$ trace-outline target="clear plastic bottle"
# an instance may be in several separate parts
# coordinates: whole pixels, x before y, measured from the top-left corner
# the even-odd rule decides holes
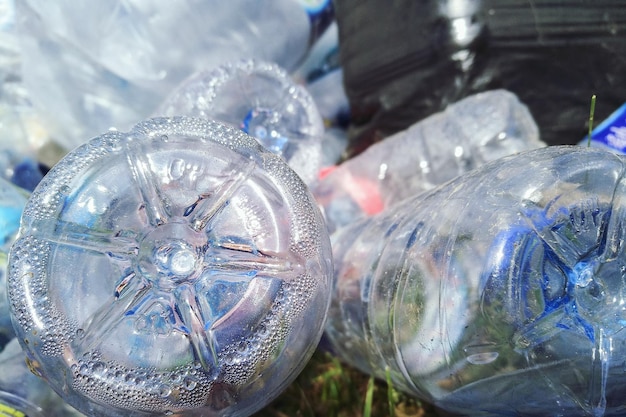
[[[175,89],[172,93],[162,104],[156,115],[161,116],[186,116],[201,117],[228,123],[257,138],[260,143],[271,151],[283,157],[308,185],[317,179],[321,166],[322,152],[321,143],[324,132],[324,123],[315,103],[306,89],[302,86],[295,83],[285,70],[273,63],[255,60],[244,60],[224,64],[214,69],[201,71],[193,75]]]
[[[514,94],[504,90],[494,90],[474,95],[451,105],[444,111],[431,116],[369,148],[357,156],[341,164],[312,188],[312,192],[324,210],[329,230],[333,231],[364,215],[372,215],[395,203],[441,184],[473,169],[488,161],[518,152],[545,146],[540,140],[537,127],[526,106],[520,102]]]
[[[67,402],[89,416],[167,416],[248,416],[268,403],[288,385],[307,362],[321,336],[329,302],[332,267],[330,244],[321,215],[305,185],[280,157],[262,148],[253,138],[230,126],[201,119],[179,117],[151,119],[138,125],[129,133],[109,132],[72,151],[49,172],[31,196],[25,208],[18,237],[9,256],[8,288],[15,331],[33,366]]]
[[[14,333],[9,314],[9,304],[6,289],[6,268],[8,252],[18,230],[20,218],[28,197],[27,193],[0,177],[0,351],[8,341],[14,337]]]
[[[17,339],[14,339],[0,351],[0,392],[0,416],[15,417],[79,417],[84,415],[73,409],[58,396],[43,380],[29,371],[29,365]]]
[[[69,0],[54,1],[28,0],[16,3],[24,82],[30,92],[33,103],[42,114],[52,134],[69,150],[111,127],[124,130],[152,115],[156,108],[175,87],[194,72],[239,59],[252,58],[273,62],[288,70],[294,69],[302,60],[317,36],[327,27],[333,14],[332,3],[328,0],[314,2],[295,0],[274,0],[267,2],[252,0],[219,1],[195,0],[180,2],[158,0],[147,2],[135,0],[102,2],[97,0],[77,2]]]
[[[626,386],[624,359],[626,352],[626,283],[626,253],[623,243],[626,224],[626,158],[595,148],[556,146],[533,150],[492,162],[446,184],[401,203],[387,211],[345,227],[332,237],[336,281],[326,332],[335,352],[348,362],[383,379],[388,368],[394,386],[450,412],[473,416],[587,416],[624,415]]]

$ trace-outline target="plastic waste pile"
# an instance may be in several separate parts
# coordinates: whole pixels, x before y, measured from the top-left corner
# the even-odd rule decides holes
[[[309,48],[330,22],[332,6],[329,1],[317,2],[317,7],[306,8],[299,0],[274,0],[268,3],[260,3],[254,0],[239,0],[231,2],[193,0],[189,2],[153,1],[148,4],[137,0],[102,2],[93,0],[84,2],[28,0],[17,2],[17,25],[21,38],[24,83],[36,108],[40,110],[56,140],[69,150],[112,127],[123,130],[150,116],[170,92],[185,79],[195,72],[245,58],[254,58],[275,63],[289,70],[294,70],[306,54]]]
[[[626,262],[621,243],[626,214],[623,199],[624,156],[623,111],[618,111],[595,130],[591,146],[611,149],[546,146],[533,95],[530,104],[502,84],[477,85],[510,73],[503,70],[483,79],[478,75],[501,63],[480,54],[487,39],[499,41],[496,51],[512,45],[504,27],[506,22],[519,32],[528,21],[509,19],[514,2],[430,2],[439,25],[427,40],[439,39],[445,51],[421,81],[448,92],[437,98],[421,97],[432,111],[352,157],[354,131],[370,108],[365,100],[355,109],[353,68],[345,69],[340,40],[353,47],[334,14],[342,2],[293,0],[168,2],[0,0],[0,361],[0,416],[251,416],[276,398],[301,372],[324,334],[336,356],[364,372],[392,380],[395,387],[446,412],[475,416],[529,415],[600,416],[625,413],[623,278]],[[400,60],[396,72],[371,68],[374,82],[392,74],[401,82],[378,98],[402,120],[414,109],[398,107],[406,69],[415,69],[415,62]],[[544,48],[533,49],[532,29],[517,47],[529,56],[543,56]],[[560,17],[569,25],[581,16],[582,6]],[[536,24],[544,28],[548,5],[537,7]],[[621,14],[604,19],[619,31]],[[560,41],[564,33],[556,30],[543,39]],[[577,144],[581,136],[561,139]],[[613,51],[614,42],[599,49]]]
[[[55,409],[47,399],[52,387],[70,405],[89,415],[172,415],[250,415],[276,397],[302,369],[318,344],[330,298],[331,256],[328,237],[319,212],[305,185],[280,157],[270,153],[245,134],[205,119],[157,119],[141,124],[127,134],[118,133],[126,118],[136,124],[132,109],[142,98],[171,92],[166,81],[151,78],[151,66],[170,65],[169,83],[192,73],[178,58],[168,63],[159,48],[185,54],[183,50],[158,44],[176,19],[151,26],[163,32],[145,33],[148,16],[163,20],[165,6],[173,18],[196,13],[198,5],[164,5],[101,4],[69,5],[32,2],[19,4],[15,16],[21,37],[18,58],[24,71],[12,78],[39,110],[54,108],[53,122],[45,125],[54,141],[68,150],[90,138],[85,133],[73,135],[94,121],[114,130],[67,154],[44,179],[30,198],[7,272],[6,259],[2,265],[2,346],[7,369],[26,386],[32,378],[45,381],[26,390],[2,387],[1,412],[52,415]],[[275,41],[252,45],[264,25],[263,19],[232,30],[226,43],[214,36],[215,48],[194,44],[206,57],[190,64],[202,69],[235,58],[265,57],[293,69],[333,17],[329,1],[306,6],[291,0],[273,3],[265,12],[272,17],[265,32],[278,21],[290,22],[282,40],[294,47],[289,51]],[[325,126],[309,95],[274,64],[266,64],[279,83],[274,94],[301,91],[291,103],[276,103],[290,112],[293,104],[303,106],[309,119],[303,133],[315,136],[316,148],[301,160],[310,164],[310,181],[314,180],[320,167],[320,138]],[[27,192],[19,193],[21,206],[9,198],[17,188],[6,182],[6,249],[12,242]],[[5,135],[1,143],[8,149],[2,169],[10,181],[26,177],[13,140]],[[138,46],[132,42],[155,48],[126,67],[118,62],[99,62],[100,57],[135,60],[119,51],[125,45]],[[100,18],[111,13],[100,28],[110,36],[84,38],[76,19]],[[215,8],[195,17],[203,25],[188,28],[188,35],[207,25],[207,12],[217,21],[239,9],[230,5],[219,14]],[[28,126],[17,111],[9,129],[18,133]],[[10,111],[18,109],[10,96],[2,95],[2,101]],[[48,287],[32,287],[40,273],[44,273]],[[259,5],[249,3],[250,20],[259,17]],[[6,291],[11,293],[13,327],[9,322]],[[49,53],[47,67],[32,64]],[[110,64],[133,82],[113,75]],[[22,375],[26,366],[40,378]],[[20,343],[25,350],[21,357],[15,351]],[[38,301],[24,304],[26,295]],[[71,272],[74,261],[83,266]],[[4,277],[16,273],[7,285]],[[233,47],[247,42],[248,49]],[[46,84],[48,75],[56,82]]]

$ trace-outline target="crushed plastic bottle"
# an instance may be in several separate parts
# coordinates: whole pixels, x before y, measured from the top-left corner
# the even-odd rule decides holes
[[[416,123],[408,129],[372,146],[361,154],[341,164],[312,187],[312,192],[324,210],[328,227],[331,232],[365,215],[373,215],[401,200],[411,197],[475,168],[488,161],[518,152],[545,146],[540,140],[537,127],[526,106],[520,102],[514,94],[504,90],[493,90],[472,96],[451,105],[445,110]]]
[[[128,133],[109,132],[72,151],[49,172],[31,196],[25,208],[18,237],[10,252],[8,287],[13,322],[21,344],[40,373],[68,403],[89,416],[215,415],[248,416],[272,400],[292,381],[311,356],[321,335],[330,297],[332,261],[329,239],[320,213],[306,186],[281,158],[263,148],[253,138],[230,126],[201,119],[179,117],[151,119],[138,125]]]
[[[171,91],[194,72],[244,58],[253,58],[275,63],[288,70],[294,69],[302,60],[315,40],[328,25],[333,14],[332,3],[328,0],[313,3],[296,0],[274,0],[270,2],[259,2],[255,0],[237,0],[228,2],[199,0],[180,2],[157,0],[149,2],[134,0],[101,2],[97,0],[85,1],[78,4],[70,0],[55,1],[25,0],[16,3],[17,26],[22,55],[24,83],[30,92],[33,104],[41,113],[54,137],[69,150],[109,128],[127,130],[138,121],[148,118]]]
[[[401,203],[387,211],[345,227],[334,235],[335,288],[326,332],[337,354],[362,370],[384,378],[388,368],[394,386],[450,412],[474,416],[588,416],[621,415],[626,411],[624,360],[626,353],[626,286],[623,279],[626,268],[626,254],[623,243],[626,221],[626,159],[605,150],[572,146],[554,146],[529,151],[492,162],[450,182]]]
[[[28,361],[21,348],[18,340],[14,339],[0,351],[0,392],[0,416],[13,417],[80,417],[84,415],[73,409],[58,396],[43,380],[32,373],[28,366],[35,366]]]
[[[214,69],[201,71],[193,75],[174,90],[161,106],[156,115],[161,116],[184,116],[201,117],[224,122],[239,128],[255,138],[269,150],[283,157],[308,185],[316,180],[321,167],[322,152],[321,143],[324,132],[324,123],[315,103],[309,93],[303,86],[296,84],[286,71],[277,65],[268,62],[255,60],[244,60],[224,64]]]
[[[19,226],[20,218],[28,197],[27,193],[0,177],[0,352],[5,344],[15,336],[9,314],[9,304],[6,289],[6,267],[9,249],[17,233]]]

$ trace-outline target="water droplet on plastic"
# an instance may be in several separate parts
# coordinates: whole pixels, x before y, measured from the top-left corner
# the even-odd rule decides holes
[[[188,390],[192,390],[197,386],[197,382],[195,379],[188,377],[184,379],[184,387]]]
[[[106,371],[106,367],[104,363],[100,362],[97,362],[92,365],[92,371],[93,373],[98,375],[102,374]]]
[[[167,385],[161,385],[159,388],[159,396],[163,398],[164,398],[168,397],[171,393],[172,392],[171,388]]]
[[[89,375],[91,374],[91,370],[89,368],[86,364],[84,364],[80,366],[79,371],[82,375]]]

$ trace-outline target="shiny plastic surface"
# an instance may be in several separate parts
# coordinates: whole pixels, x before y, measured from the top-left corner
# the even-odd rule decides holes
[[[599,416],[624,415],[626,335],[625,283],[626,255],[623,244],[626,220],[626,159],[603,150],[578,147],[546,147],[495,161],[466,175],[398,205],[387,212],[358,222],[339,231],[333,238],[336,280],[327,329],[336,351],[349,362],[384,379],[387,366],[395,386],[446,410],[472,416]]]
[[[255,138],[270,151],[282,156],[308,185],[317,178],[321,164],[321,143],[324,132],[323,120],[311,96],[304,87],[295,83],[284,69],[272,63],[254,60],[244,60],[225,64],[217,68],[196,73],[174,90],[157,111],[157,116],[186,116],[201,117],[224,122],[239,128]]]
[[[51,135],[69,150],[112,127],[125,131],[139,121],[149,117],[170,92],[189,75],[204,68],[211,68],[236,59],[255,58],[274,62],[288,69],[294,69],[304,57],[314,39],[311,17],[298,1],[284,0],[261,2],[254,0],[238,0],[227,2],[212,0],[190,0],[186,2],[121,0],[103,2],[94,0],[80,2],[68,1],[25,0],[16,3],[16,16],[22,59],[23,79],[33,104],[41,114]]]
[[[249,415],[275,397],[296,376],[316,347],[327,311],[332,267],[330,245],[321,217],[305,185],[281,158],[263,149],[252,137],[225,125],[192,118],[158,118],[141,123],[128,133],[108,132],[71,152],[47,174],[27,203],[17,241],[12,248],[9,260],[9,294],[13,319],[19,339],[33,365],[68,402],[89,416],[148,415],[211,416]]]
[[[526,106],[512,93],[505,90],[493,90],[469,97],[451,105],[445,110],[416,123],[409,128],[373,145],[366,151],[348,160],[312,187],[313,194],[324,210],[329,230],[333,231],[365,215],[375,214],[398,202],[441,184],[480,166],[486,162],[518,152],[546,146],[539,138],[539,131]]]
[[[14,336],[14,332],[9,315],[9,303],[6,288],[6,277],[7,259],[10,246],[13,243],[19,227],[20,218],[28,197],[27,193],[4,179],[0,178],[0,352],[6,342],[7,342]]]
[[[0,387],[0,416],[7,417],[82,417],[83,415],[73,409],[66,403],[40,378],[33,374],[28,367],[32,364],[28,363],[17,339],[13,339],[10,343],[3,347],[0,346]]]

